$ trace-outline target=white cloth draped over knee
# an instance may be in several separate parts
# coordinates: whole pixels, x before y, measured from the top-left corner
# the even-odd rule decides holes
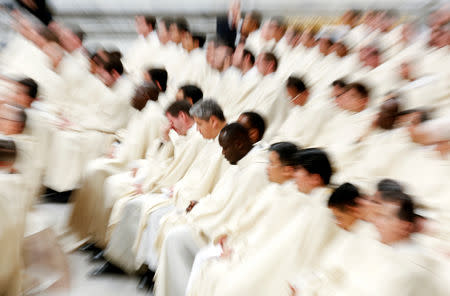
[[[120,209],[120,207],[126,208],[128,202],[136,203],[135,198],[128,199],[124,199],[114,205],[114,218],[123,217],[118,223],[123,225],[125,223],[136,227],[135,233],[136,235],[133,239],[123,240],[117,239],[117,241],[125,241],[121,244],[129,244],[129,247],[124,249],[124,252],[128,251],[131,257],[139,252],[138,250],[141,246],[141,239],[146,227],[149,227],[149,231],[152,231],[153,227],[159,225],[147,225],[149,215],[154,211],[158,211],[162,206],[164,209],[177,207],[179,211],[184,211],[189,204],[190,198],[195,199],[209,193],[220,176],[220,169],[224,161],[217,140],[207,140],[205,145],[194,157],[195,159],[182,179],[173,185],[173,196],[167,200],[167,198],[155,203],[153,196],[159,193],[153,193],[146,196],[142,201],[143,210],[139,216],[132,217],[121,214],[116,214]],[[110,251],[112,260],[116,261],[125,262],[124,256],[113,256]],[[113,235],[121,237],[119,228]],[[170,191],[169,188],[162,188],[162,191]],[[136,266],[138,266],[143,263],[140,259]],[[153,249],[153,246],[142,246]]]

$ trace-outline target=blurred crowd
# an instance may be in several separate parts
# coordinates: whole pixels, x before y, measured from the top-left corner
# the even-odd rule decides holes
[[[57,235],[66,250],[79,248],[105,263],[90,274],[96,277],[111,271],[142,275],[139,288],[154,289],[155,295],[417,295],[450,295],[450,6],[442,6],[428,16],[426,30],[419,30],[414,20],[401,17],[400,12],[377,10],[348,10],[335,24],[318,27],[290,27],[281,17],[264,19],[258,11],[241,12],[239,1],[232,1],[228,14],[217,18],[217,35],[211,39],[192,31],[186,19],[138,15],[135,20],[138,36],[125,53],[99,46],[88,50],[83,45],[84,31],[56,22],[45,8],[22,1],[28,9],[11,11],[11,24],[17,33],[0,52],[0,250],[0,295],[19,295],[27,290],[24,275],[24,239],[35,225],[29,222],[30,211],[45,197],[64,200],[70,195],[72,208],[66,229]]]

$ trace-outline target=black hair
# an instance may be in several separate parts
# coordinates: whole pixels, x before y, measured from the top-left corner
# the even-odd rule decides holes
[[[403,186],[399,183],[396,181],[392,179],[385,178],[385,179],[380,180],[377,185],[377,191],[382,192],[403,192],[404,190]]]
[[[357,82],[353,83],[351,83],[346,86],[346,91],[348,91],[352,89],[354,89],[364,98],[369,97],[369,92],[367,88],[364,84]]]
[[[359,191],[357,187],[350,183],[344,183],[334,190],[330,196],[328,202],[328,207],[338,208],[339,209],[345,211],[347,207],[357,206],[356,200],[360,195]]]
[[[251,140],[249,136],[248,130],[242,125],[240,123],[234,122],[235,123],[228,124],[222,129],[219,136],[219,140],[225,138],[226,141],[232,140],[233,141],[237,141],[240,139],[244,139],[246,143],[251,143]]]
[[[422,123],[428,120],[429,120],[429,116],[427,111],[423,109],[407,109],[409,110],[404,110],[397,113],[397,116],[402,116],[411,114],[416,113],[420,113],[420,122]]]
[[[318,148],[306,148],[308,149],[303,149],[297,152],[294,158],[295,166],[300,166],[311,174],[319,174],[324,184],[324,185],[328,185],[332,174],[332,169],[331,164],[327,155],[324,151]]]
[[[397,217],[402,220],[409,222],[414,223],[416,216],[414,212],[415,208],[413,200],[408,194],[398,191],[390,191],[386,192],[381,192],[381,199],[386,202],[392,203],[399,204],[399,210],[397,214]]]
[[[165,92],[167,88],[168,73],[167,72],[165,69],[157,68],[152,68],[148,70],[148,74],[150,75],[152,81],[157,82],[158,82],[161,87],[162,92]]]
[[[186,19],[182,17],[179,17],[174,20],[172,24],[174,24],[180,32],[189,32],[189,25]]]
[[[256,128],[258,131],[259,136],[259,140],[261,140],[262,139],[266,129],[266,124],[264,118],[259,114],[255,112],[245,112],[241,114],[247,117],[249,122],[251,126],[251,128]]]
[[[156,18],[154,16],[150,15],[145,15],[147,16],[143,16],[147,25],[148,26],[152,26],[152,29],[155,29],[156,23]]]
[[[0,161],[5,162],[12,162],[16,159],[17,151],[16,146],[14,140],[6,138],[0,138]]]
[[[192,99],[192,103],[194,104],[201,100],[203,97],[203,93],[201,89],[198,86],[189,84],[190,85],[185,85],[180,88],[183,92],[183,98],[185,99],[190,98]]]
[[[248,56],[250,57],[250,61],[253,66],[255,62],[255,57],[251,51],[247,49],[244,49],[243,52],[243,57],[246,58],[244,57]]]
[[[32,98],[36,98],[38,90],[38,85],[35,80],[34,80],[30,78],[25,78],[18,81],[18,83],[27,88],[27,90],[26,92],[28,96]]]
[[[338,80],[334,80],[332,83],[332,86],[346,87],[347,84],[344,79],[336,79]]]
[[[157,27],[161,26],[161,24],[163,25],[166,30],[168,30],[170,26],[174,21],[170,18],[166,17],[163,18],[162,17],[158,23],[157,22]]]
[[[196,33],[197,34],[193,34],[192,37],[194,41],[198,41],[199,45],[199,48],[203,48],[204,45],[206,40],[206,36],[204,34]]]
[[[307,89],[302,79],[295,76],[290,76],[287,80],[286,86],[295,88],[299,93],[303,92]]]
[[[191,104],[184,100],[180,101],[177,101],[173,103],[167,108],[165,113],[167,114],[168,113],[172,116],[177,118],[180,112],[184,113],[188,116],[190,117],[189,110],[190,112]]]
[[[114,70],[120,75],[122,75],[124,71],[123,65],[117,53],[109,53],[108,56],[109,60],[105,62],[104,67],[105,70],[109,73],[110,73]]]
[[[283,166],[293,166],[294,164],[294,156],[298,151],[298,147],[294,144],[290,142],[278,142],[273,144],[269,147],[269,151],[272,151],[277,153],[280,161],[281,162]]]
[[[274,64],[274,71],[276,71],[278,67],[278,60],[274,53],[269,52],[265,52],[264,55],[264,60],[267,62],[273,62]]]

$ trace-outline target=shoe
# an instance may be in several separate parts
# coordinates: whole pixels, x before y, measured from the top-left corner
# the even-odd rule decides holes
[[[122,270],[118,267],[109,262],[105,262],[104,264],[90,272],[89,275],[91,277],[95,277],[110,274],[124,274],[124,271]]]
[[[150,291],[153,289],[154,284],[153,279],[155,275],[155,274],[153,271],[149,270],[144,274],[142,275],[139,281],[137,288],[141,290]]]
[[[79,251],[84,252],[94,252],[99,250],[97,249],[99,248],[95,247],[95,243],[87,243],[78,248]]]
[[[93,253],[92,257],[90,259],[91,262],[105,261],[106,259],[104,257],[104,251],[100,249],[98,251]]]

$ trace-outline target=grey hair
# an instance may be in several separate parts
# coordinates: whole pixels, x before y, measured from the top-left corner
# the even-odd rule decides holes
[[[193,105],[190,110],[190,114],[192,117],[196,117],[202,120],[208,121],[212,116],[214,116],[220,120],[225,122],[225,117],[223,113],[222,109],[218,103],[212,99],[207,99],[200,101]]]

